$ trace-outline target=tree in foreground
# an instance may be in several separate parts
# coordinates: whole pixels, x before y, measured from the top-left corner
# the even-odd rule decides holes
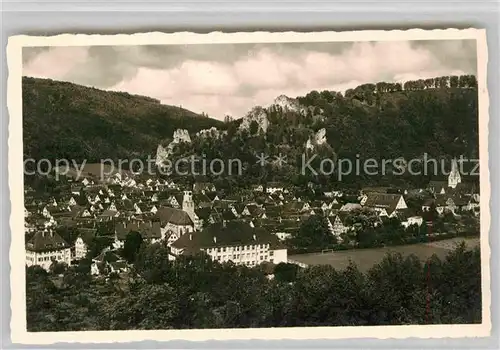
[[[124,245],[123,250],[123,257],[128,261],[126,262],[132,263],[134,262],[137,254],[138,253],[143,242],[143,239],[140,233],[135,231],[132,231],[127,234]]]

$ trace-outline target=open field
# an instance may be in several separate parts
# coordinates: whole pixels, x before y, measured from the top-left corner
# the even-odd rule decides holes
[[[404,255],[414,254],[424,261],[435,253],[438,257],[443,258],[461,242],[464,241],[469,249],[479,245],[479,238],[455,238],[446,240],[427,243],[399,246],[369,249],[350,250],[324,253],[320,253],[302,254],[289,256],[289,259],[295,261],[309,265],[331,265],[338,269],[342,269],[349,265],[349,261],[354,262],[361,271],[367,271],[374,265],[381,261],[387,252],[398,252]]]

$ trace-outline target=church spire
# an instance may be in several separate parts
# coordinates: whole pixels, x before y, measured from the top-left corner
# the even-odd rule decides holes
[[[186,212],[188,214],[192,221],[195,225],[196,227],[196,217],[195,213],[194,202],[192,198],[192,191],[184,191],[184,194],[182,204],[182,210]]]
[[[458,168],[457,160],[454,158],[452,160],[450,173],[448,177],[448,187],[455,188],[460,182],[461,184],[461,177]]]

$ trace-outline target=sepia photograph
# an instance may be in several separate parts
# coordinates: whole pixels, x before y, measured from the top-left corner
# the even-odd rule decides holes
[[[118,341],[152,339],[195,339],[295,337],[439,337],[488,335],[490,331],[489,253],[488,100],[486,85],[487,49],[485,31],[451,29],[359,32],[195,34],[65,35],[50,37],[16,36],[9,41],[9,176],[11,196],[11,253],[12,327],[23,337],[49,341],[99,339],[99,334]]]

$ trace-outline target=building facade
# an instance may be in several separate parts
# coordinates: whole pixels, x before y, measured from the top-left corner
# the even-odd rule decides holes
[[[26,257],[26,266],[38,265],[48,271],[53,262],[55,261],[67,264],[69,267],[71,264],[71,252],[69,244],[62,239],[58,234],[50,230],[36,232],[31,240],[27,242],[25,247]]]
[[[287,249],[280,244],[278,237],[261,228],[255,228],[245,222],[234,221],[232,222],[212,224],[202,231],[188,234],[181,237],[171,245],[172,253],[176,255],[187,254],[195,254],[199,252],[204,252],[211,257],[212,260],[222,263],[230,261],[238,265],[255,266],[265,262],[276,264],[287,262]]]

